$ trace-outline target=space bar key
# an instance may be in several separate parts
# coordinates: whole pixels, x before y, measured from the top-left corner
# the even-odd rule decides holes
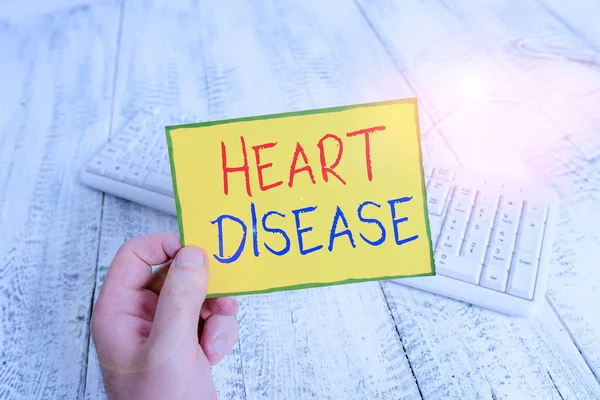
[[[143,188],[165,195],[173,197],[174,196],[172,179],[170,176],[152,172],[145,179],[143,184]]]

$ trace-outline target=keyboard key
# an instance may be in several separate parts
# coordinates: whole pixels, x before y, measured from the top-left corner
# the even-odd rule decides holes
[[[474,202],[477,192],[475,189],[468,187],[460,186],[462,187],[457,187],[455,194],[456,196],[467,197],[471,198],[471,205]]]
[[[128,150],[132,148],[137,144],[138,140],[135,138],[131,136],[125,135],[120,135],[114,138],[111,138],[110,143],[114,146],[121,148],[125,150]]]
[[[109,159],[102,157],[96,156],[87,166],[86,170],[89,172],[101,175],[103,174],[107,167],[109,167],[112,165],[112,161]]]
[[[522,266],[528,268],[537,269],[538,265],[538,256],[530,252],[522,251],[518,253],[514,256],[515,261],[514,262],[515,266]]]
[[[450,190],[450,185],[449,183],[431,179],[427,189],[427,193],[428,209],[429,213],[435,215],[442,215],[443,210]]]
[[[480,285],[488,288],[502,292],[506,291],[506,287],[508,276],[508,270],[500,267],[487,265],[483,268]]]
[[[143,183],[145,179],[148,174],[147,170],[137,167],[131,167],[124,177],[124,182],[135,186],[142,187]]]
[[[445,252],[447,254],[458,255],[462,244],[462,236],[459,232],[455,231],[447,230],[445,227],[443,232],[439,239],[437,246],[437,251]]]
[[[129,123],[124,129],[120,136],[122,135],[125,136],[129,136],[133,138],[139,139],[144,131],[143,132],[142,126],[134,123],[133,124]],[[136,143],[138,142],[136,139]]]
[[[531,253],[522,253],[515,256],[515,260],[510,272],[510,277],[508,283],[507,293],[526,299],[531,300],[533,297],[535,287],[538,265],[538,259]]]
[[[472,213],[471,222],[474,223],[478,223],[484,225],[491,225],[495,219],[496,211],[495,204],[487,202],[477,201]]]
[[[485,264],[487,266],[492,266],[502,268],[507,270],[510,268],[510,264],[512,256],[512,252],[508,245],[500,244],[497,243],[490,246]]]
[[[425,177],[431,177],[433,173],[433,167],[429,166],[425,166],[423,167],[424,171]]]
[[[149,155],[154,146],[154,140],[151,140],[153,139],[147,137],[143,137],[138,143],[135,148],[135,153],[138,154]]]
[[[542,217],[542,222],[545,222],[545,218],[547,213],[547,207],[548,206],[543,203],[539,202],[531,202],[527,201],[525,205],[525,209],[524,214],[527,216],[538,216]]]
[[[517,245],[518,251],[528,251],[538,256],[541,249],[545,224],[540,220],[541,216],[536,217],[538,218],[525,217],[520,225]]]
[[[492,227],[491,223],[483,223],[475,222],[468,225],[467,235],[474,238],[476,237],[478,238],[487,245],[491,231],[492,231]]]
[[[155,145],[153,149],[150,154],[154,157],[159,158],[163,158],[163,156],[168,154],[168,151],[166,143],[164,141],[160,141],[155,144]]]
[[[500,201],[500,210],[507,213],[516,215],[520,217],[522,209],[523,201],[519,199],[503,195]]]
[[[464,241],[464,243],[460,255],[464,258],[475,260],[477,263],[482,264],[484,262],[487,249],[487,245],[482,237],[476,236],[467,236]]]
[[[471,211],[475,198],[475,193],[472,189],[464,188],[455,188],[454,194],[452,202],[450,208],[450,213],[457,214],[462,214],[467,218],[471,215]]]
[[[520,219],[520,214],[518,214],[516,210],[512,210],[500,209],[497,215],[496,225],[501,223],[505,225],[511,225],[516,228]]]
[[[501,223],[494,227],[492,234],[492,243],[495,244],[506,245],[512,251],[514,244],[516,240],[517,232],[516,226],[513,224],[505,224],[501,222]]]
[[[143,154],[139,154],[133,159],[132,164],[134,166],[141,167],[139,168],[144,168],[149,164],[150,160],[149,156],[145,154],[141,153]]]
[[[436,255],[435,260],[436,274],[442,275],[475,284],[478,284],[481,271],[481,264],[467,260],[459,258],[455,255],[444,252],[440,252]]]
[[[449,215],[446,219],[443,228],[445,231],[458,233],[463,238],[466,231],[467,223],[465,216],[455,215]]]
[[[162,169],[164,169],[164,162],[162,159],[158,158],[151,158],[147,166],[148,171],[153,172],[161,172]]]
[[[143,187],[149,190],[157,192],[169,196],[174,196],[173,185],[172,180],[170,176],[165,175],[154,172],[150,172],[146,178],[143,183]]]
[[[455,174],[455,173],[447,169],[440,168],[436,168],[433,173],[432,178],[437,179],[442,181],[451,182],[453,181]]]
[[[479,191],[477,197],[476,203],[479,204],[485,204],[490,205],[493,209],[494,213],[495,212],[498,206],[499,201],[500,197],[499,194],[490,192],[488,191]]]
[[[124,152],[124,148],[118,147],[110,143],[106,145],[105,145],[100,151],[98,155],[107,159],[114,160],[115,160]]]
[[[116,164],[112,164],[105,170],[104,175],[110,178],[115,180],[120,181],[123,179],[125,172],[124,168],[121,164],[115,163]]]

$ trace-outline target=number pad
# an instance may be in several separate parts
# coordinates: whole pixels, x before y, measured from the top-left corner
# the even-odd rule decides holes
[[[504,293],[506,298],[512,297],[531,300],[536,290],[536,284],[540,266],[540,257],[545,240],[546,220],[550,218],[551,205],[542,194],[532,187],[519,191],[520,187],[504,186],[477,176],[467,176],[447,170],[426,168],[427,196],[431,232],[437,274],[477,285],[484,288]]]

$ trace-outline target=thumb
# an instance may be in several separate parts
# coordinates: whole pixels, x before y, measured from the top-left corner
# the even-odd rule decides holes
[[[159,297],[152,329],[149,338],[151,344],[159,347],[154,350],[161,354],[160,348],[172,351],[177,348],[186,340],[190,344],[198,345],[197,332],[201,308],[206,296],[208,280],[208,259],[205,252],[197,247],[190,246],[180,249],[170,267]]]

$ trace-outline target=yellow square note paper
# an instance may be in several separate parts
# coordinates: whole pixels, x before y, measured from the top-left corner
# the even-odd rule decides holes
[[[177,210],[182,244],[204,247],[210,259],[209,297],[266,292],[375,280],[435,274],[428,223],[416,99],[405,99],[332,108],[166,127]]]

